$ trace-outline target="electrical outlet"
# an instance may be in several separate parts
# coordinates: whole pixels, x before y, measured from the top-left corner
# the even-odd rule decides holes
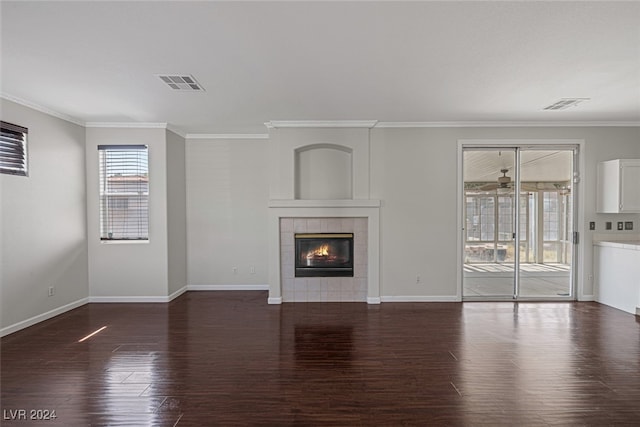
[[[420,275],[416,275],[416,284],[417,284],[421,283],[421,279]]]
[[[48,296],[50,297],[55,295],[55,288],[54,286],[50,286],[48,289]]]
[[[596,228],[596,223],[592,221],[589,224],[589,229],[591,230],[595,230]]]
[[[625,230],[633,230],[633,222],[631,221],[627,221],[624,226]]]
[[[233,274],[238,274],[238,267],[234,267],[236,266],[232,267]]]
[[[605,224],[605,229],[608,230],[612,230],[612,223],[611,221],[607,221]]]
[[[255,266],[251,265],[250,268],[250,274],[254,274],[256,273],[255,268]]]
[[[617,221],[617,230],[621,231],[622,229],[623,231],[623,222],[619,221],[618,223]]]

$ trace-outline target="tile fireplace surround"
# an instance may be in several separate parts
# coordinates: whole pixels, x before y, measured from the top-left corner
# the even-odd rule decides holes
[[[269,304],[277,304],[291,302],[366,302],[372,304],[380,303],[379,278],[379,200],[342,200],[334,201],[286,200],[276,201],[272,200],[269,207],[270,219],[269,231],[270,235],[269,260]],[[332,232],[354,233],[354,277],[294,277],[294,233],[330,233]]]
[[[345,302],[366,301],[367,293],[367,242],[368,226],[366,218],[280,218],[281,285],[283,302]],[[295,233],[354,233],[353,252],[354,266],[353,277],[295,277],[295,256],[294,237]]]

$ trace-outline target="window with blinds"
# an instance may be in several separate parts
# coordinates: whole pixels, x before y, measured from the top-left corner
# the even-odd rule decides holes
[[[2,121],[0,121],[0,173],[24,176],[27,176],[27,141],[28,129],[23,127]]]
[[[100,219],[101,240],[148,240],[149,234],[149,210],[148,149],[146,145],[98,145],[99,157]]]

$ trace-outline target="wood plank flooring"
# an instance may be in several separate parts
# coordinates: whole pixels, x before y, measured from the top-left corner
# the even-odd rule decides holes
[[[266,292],[190,292],[168,304],[90,304],[1,339],[2,426],[54,425],[59,426],[224,426],[247,425],[284,426],[351,426],[448,425],[457,426],[638,425],[640,418],[640,322],[632,315],[595,303],[392,303],[371,306],[361,303],[296,303],[268,306]],[[56,420],[46,421],[11,419],[23,408],[28,418],[31,410],[55,410]],[[82,342],[77,341],[105,325],[105,329]]]

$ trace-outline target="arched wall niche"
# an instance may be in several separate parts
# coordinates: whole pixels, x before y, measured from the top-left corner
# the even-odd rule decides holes
[[[294,155],[295,159],[294,163],[295,199],[308,200],[328,200],[353,199],[353,150],[346,146],[328,143],[318,143],[297,148]]]

